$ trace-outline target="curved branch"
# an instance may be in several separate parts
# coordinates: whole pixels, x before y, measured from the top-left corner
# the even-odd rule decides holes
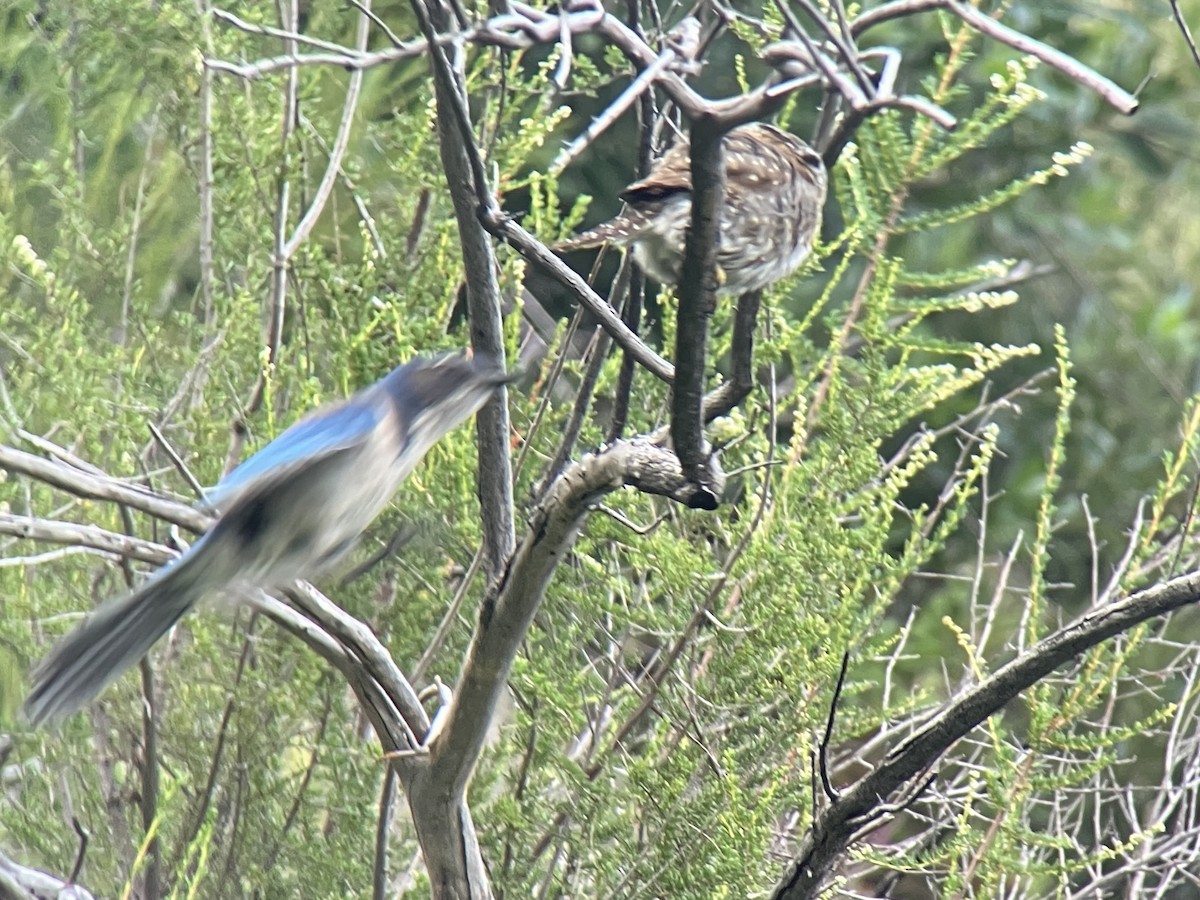
[[[854,839],[871,830],[886,810],[888,801],[935,764],[957,741],[1046,675],[1093,647],[1145,621],[1200,601],[1200,570],[1138,592],[1121,601],[1096,609],[1057,631],[961,695],[921,724],[890,751],[880,766],[846,790],[816,820],[772,895],[777,900],[798,900],[817,897],[832,870]]]
[[[63,900],[92,900],[93,894],[73,882],[73,877],[65,881],[59,877],[34,869],[20,865],[0,852],[0,896],[6,900],[38,900],[38,898],[53,897]]]
[[[506,686],[509,671],[556,567],[574,543],[589,511],[602,496],[627,485],[692,506],[698,489],[684,474],[673,452],[646,440],[621,441],[570,465],[554,483],[531,516],[523,542],[518,547],[499,586],[482,604],[477,628],[469,649],[445,726],[432,741],[432,776],[445,794],[461,796],[482,746],[493,712]]]

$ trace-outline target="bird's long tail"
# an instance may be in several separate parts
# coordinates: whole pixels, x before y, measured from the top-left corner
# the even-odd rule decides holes
[[[574,237],[552,244],[552,249],[561,253],[598,247],[607,243],[622,245],[627,243],[643,231],[649,217],[639,210],[627,208],[622,215]]]
[[[183,557],[158,572],[131,594],[100,607],[56,645],[34,672],[32,689],[24,704],[24,714],[32,725],[64,718],[92,700],[112,681],[147,654],[150,649],[201,597],[213,584],[205,539],[201,538]]]
[[[602,234],[597,234],[598,229],[552,244],[551,249],[561,253],[572,252],[577,250],[588,249],[600,246],[607,242],[608,238]]]

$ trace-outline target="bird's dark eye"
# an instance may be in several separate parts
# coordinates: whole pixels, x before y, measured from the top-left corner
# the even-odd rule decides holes
[[[800,154],[803,162],[807,165],[816,169],[823,168],[824,165],[822,157],[816,151],[809,149],[804,149]]]
[[[632,203],[641,202],[651,202],[661,200],[673,195],[687,192],[686,188],[674,185],[649,185],[623,192],[620,197],[623,201]]]

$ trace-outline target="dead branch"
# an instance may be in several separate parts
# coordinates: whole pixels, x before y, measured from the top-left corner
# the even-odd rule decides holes
[[[1200,572],[1193,572],[1142,591],[1091,612],[1039,642],[972,688],[967,689],[925,722],[910,723],[911,733],[899,740],[876,769],[847,789],[817,819],[771,896],[779,900],[798,900],[816,897],[851,843],[879,825],[882,808],[919,774],[928,770],[961,738],[1039,680],[1091,648],[1146,621],[1200,601]]]

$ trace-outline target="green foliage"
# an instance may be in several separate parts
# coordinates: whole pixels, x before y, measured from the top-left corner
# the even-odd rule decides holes
[[[1081,515],[1070,507],[1084,373],[1064,330],[989,329],[998,316],[1017,315],[1015,292],[977,287],[1017,270],[1001,242],[977,238],[1013,204],[1055,202],[1058,176],[1083,163],[1089,146],[1073,134],[1008,168],[995,151],[1055,97],[1026,62],[992,59],[946,18],[924,92],[962,117],[953,134],[893,110],[869,118],[833,172],[839,217],[803,271],[766,296],[756,360],[781,387],[773,405],[759,392],[714,428],[731,481],[721,510],[703,515],[628,489],[608,497],[560,568],[511,678],[514,707],[474,779],[471,806],[498,895],[740,897],[764,892],[814,809],[812,770],[845,651],[852,659],[836,718],[834,780],[849,781],[881,751],[869,738],[990,670],[1058,626],[1060,525]],[[265,344],[277,232],[294,229],[323,173],[349,75],[335,68],[303,68],[294,130],[279,113],[287,75],[213,80],[213,318],[199,289],[199,46],[215,59],[261,58],[263,38],[197,19],[192,4],[169,1],[136,18],[110,0],[43,9],[31,0],[3,15],[0,66],[19,73],[0,92],[0,280],[5,442],[43,434],[86,462],[190,499],[193,491],[146,431],[156,423],[202,485],[217,481],[230,455],[230,423],[249,430],[247,451],[260,446],[313,406],[364,385],[415,352],[464,343],[452,320],[462,269],[422,61],[368,72],[343,171],[317,229],[289,264],[283,337],[274,357]],[[247,613],[193,615],[155,657],[162,702],[157,761],[163,784],[149,822],[141,810],[140,684],[124,677],[98,708],[53,734],[17,730],[20,786],[0,804],[0,843],[32,864],[68,870],[76,838],[53,824],[75,814],[93,836],[82,880],[100,895],[117,895],[147,868],[151,834],[158,838],[165,893],[181,897],[364,895],[371,877],[382,763],[343,684],[296,641]],[[1133,746],[1150,745],[1197,693],[1171,676],[1148,710],[1131,685],[1164,664],[1163,651],[1141,632],[1086,655],[1072,675],[1040,685],[945,765],[949,833],[921,844],[913,819],[856,852],[858,863],[913,876],[941,896],[1021,883],[1029,896],[1050,895],[1141,847],[1165,826],[1104,819],[1106,833],[1076,840],[1047,809],[1120,769]],[[411,523],[420,535],[359,580],[326,585],[339,603],[372,625],[406,671],[423,655],[479,544],[473,435],[463,428],[437,445],[369,536],[361,560]],[[573,59],[573,107],[554,96],[558,54],[477,52],[467,74],[493,188],[523,201],[525,226],[549,242],[576,229],[589,203],[538,164],[589,95],[609,90],[629,65],[609,48],[586,48]],[[25,668],[89,606],[126,588],[126,576],[112,560],[80,554],[41,558],[27,541],[4,551],[26,561],[0,568],[0,646],[17,648]],[[1200,403],[1192,400],[1145,516],[1121,583],[1132,589],[1164,574],[1163,544],[1191,535],[1191,467],[1200,433]],[[513,419],[526,461],[518,475],[519,523],[570,413],[539,379],[528,397],[514,392]],[[167,542],[143,517],[23,481],[3,482],[0,504],[18,515],[49,515]],[[1052,340],[1058,389],[1043,411],[1051,432],[1016,446],[1023,418],[978,400],[992,383],[1013,387]],[[1134,309],[1135,331],[1182,350],[1193,330],[1184,293],[1160,310]],[[649,433],[666,421],[667,388],[640,372],[628,431]],[[429,672],[453,683],[475,617],[456,619]],[[308,9],[307,32],[347,42],[354,17],[319,3]],[[722,303],[713,321],[714,386],[729,356],[732,308]],[[1031,536],[995,567],[989,515]],[[1116,207],[1129,190],[1082,168],[1094,207]],[[416,840],[402,821],[391,831],[392,871],[414,857]],[[996,171],[949,196],[930,187],[974,167]],[[1006,473],[1015,485],[1012,505],[993,513],[990,482]],[[518,295],[525,266],[502,249],[502,287]],[[600,445],[608,423],[586,419],[580,447]],[[600,395],[611,394],[620,363],[614,356],[602,373]],[[395,5],[376,12],[399,31],[411,17]],[[665,345],[673,339],[672,298],[663,295]],[[245,409],[260,376],[264,402]],[[765,36],[734,23],[752,47]],[[237,14],[270,23],[252,4]],[[515,350],[517,315],[505,323]]]

